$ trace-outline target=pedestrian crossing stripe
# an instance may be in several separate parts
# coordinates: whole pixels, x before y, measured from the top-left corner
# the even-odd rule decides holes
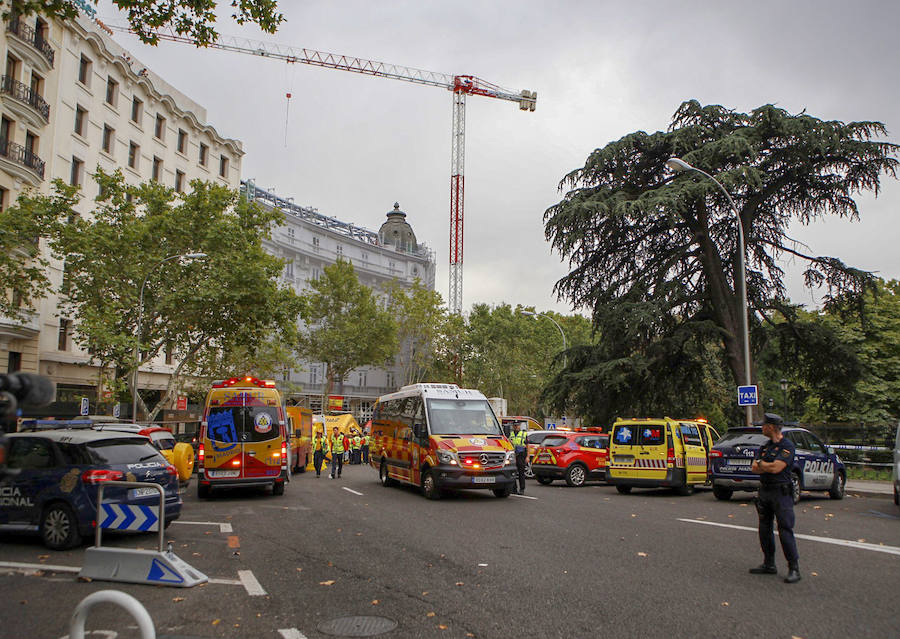
[[[103,503],[101,507],[102,518],[99,526],[104,529],[140,531],[142,532],[159,530],[159,520],[157,508],[146,506]]]

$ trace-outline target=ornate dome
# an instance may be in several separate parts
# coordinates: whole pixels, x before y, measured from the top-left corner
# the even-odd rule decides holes
[[[395,202],[393,210],[387,213],[387,219],[380,228],[378,233],[380,243],[385,246],[391,246],[400,251],[414,253],[417,249],[417,241],[414,233],[410,225],[406,220],[406,214],[400,210],[399,203]]]

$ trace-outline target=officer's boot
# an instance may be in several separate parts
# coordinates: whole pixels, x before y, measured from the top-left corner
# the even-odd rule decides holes
[[[749,574],[777,574],[777,569],[774,562],[774,559],[765,558],[763,563],[757,567],[749,569]]]
[[[789,564],[789,569],[788,576],[784,580],[785,583],[793,584],[798,582],[801,580],[801,576],[799,572],[799,568],[797,563]]]

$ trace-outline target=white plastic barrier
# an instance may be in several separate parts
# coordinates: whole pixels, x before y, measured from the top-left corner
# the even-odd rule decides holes
[[[69,639],[85,639],[85,625],[89,611],[96,605],[102,603],[112,603],[121,607],[131,614],[136,621],[140,632],[141,639],[156,639],[155,627],[149,614],[142,604],[134,597],[124,592],[113,590],[102,590],[91,594],[80,602],[73,613],[69,629]]]

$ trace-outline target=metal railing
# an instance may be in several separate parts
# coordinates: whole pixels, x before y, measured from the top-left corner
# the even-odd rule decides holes
[[[55,53],[50,45],[34,27],[23,22],[18,18],[14,18],[7,23],[7,32],[11,33],[31,45],[42,54],[52,68],[54,63]]]
[[[8,140],[0,139],[0,156],[4,157],[11,161],[26,167],[33,171],[42,179],[44,178],[45,162],[35,154],[24,147]]]
[[[0,93],[8,95],[20,102],[27,104],[39,112],[45,120],[49,121],[50,106],[42,97],[40,94],[29,86],[5,74],[0,81]]]

